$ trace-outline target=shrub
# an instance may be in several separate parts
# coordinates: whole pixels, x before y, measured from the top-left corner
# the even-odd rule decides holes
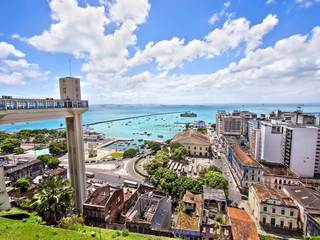
[[[128,229],[124,229],[123,231],[122,229],[122,236],[126,237],[127,236],[129,235],[129,230]]]
[[[58,223],[58,227],[66,229],[75,230],[79,230],[84,224],[84,220],[81,214],[80,216],[73,215],[62,218]]]
[[[113,232],[111,236],[113,237],[111,238],[115,238],[121,235],[119,231],[114,231],[116,232]]]

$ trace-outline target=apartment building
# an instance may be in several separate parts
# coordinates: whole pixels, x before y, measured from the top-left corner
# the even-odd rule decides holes
[[[250,153],[251,157],[257,161],[260,159],[260,146],[261,134],[261,130],[256,128],[252,129],[251,128],[249,141],[250,147]]]

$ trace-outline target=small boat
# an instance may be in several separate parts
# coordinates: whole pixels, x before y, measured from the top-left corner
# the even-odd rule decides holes
[[[142,142],[144,140],[142,139],[138,139],[139,142]]]
[[[136,143],[131,144],[134,145],[136,145]]]
[[[159,138],[163,138],[163,135],[158,135]]]

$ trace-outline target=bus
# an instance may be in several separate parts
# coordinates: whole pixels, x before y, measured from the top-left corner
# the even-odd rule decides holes
[[[138,188],[138,183],[134,181],[126,180],[124,180],[124,184],[125,186],[134,188]]]
[[[86,171],[86,177],[89,178],[94,178],[94,173]]]

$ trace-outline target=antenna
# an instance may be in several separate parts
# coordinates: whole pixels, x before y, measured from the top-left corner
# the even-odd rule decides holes
[[[70,77],[72,76],[71,67],[71,61],[69,57],[69,65]]]

